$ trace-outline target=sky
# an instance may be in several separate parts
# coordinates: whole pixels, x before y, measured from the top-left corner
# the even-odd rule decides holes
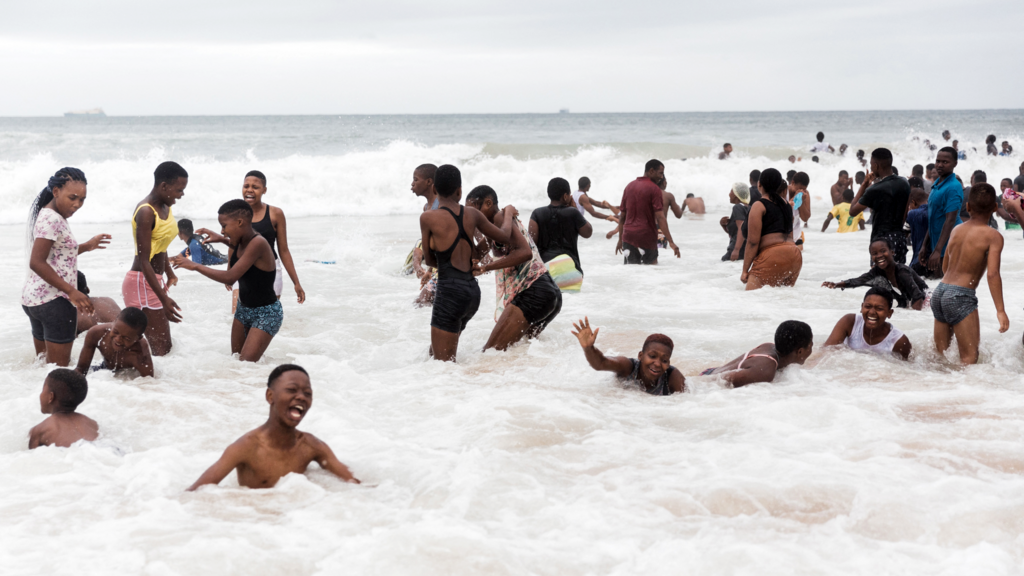
[[[602,0],[528,0],[489,2],[463,0],[346,2],[291,0],[179,0],[172,2],[49,0],[42,2],[5,2],[0,25],[0,116],[54,116],[69,110],[101,107],[110,115],[393,114],[576,112],[964,109],[1024,108],[1024,0],[863,0],[855,2],[780,0],[606,2]]]

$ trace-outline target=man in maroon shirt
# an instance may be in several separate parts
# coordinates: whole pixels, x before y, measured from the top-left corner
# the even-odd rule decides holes
[[[626,185],[621,202],[618,231],[619,240],[616,249],[616,254],[625,251],[624,264],[658,264],[658,232],[660,228],[676,257],[680,258],[680,251],[672,239],[664,212],[661,190],[657,184],[664,176],[664,164],[653,158],[645,164],[645,175]]]

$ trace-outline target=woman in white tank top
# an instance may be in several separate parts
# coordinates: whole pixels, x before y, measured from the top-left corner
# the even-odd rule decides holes
[[[893,314],[891,294],[878,288],[871,288],[866,294],[859,314],[847,314],[839,320],[825,344],[826,347],[843,344],[854,350],[864,351],[883,355],[898,354],[904,359],[908,358],[912,348],[908,338],[900,331],[887,321]]]

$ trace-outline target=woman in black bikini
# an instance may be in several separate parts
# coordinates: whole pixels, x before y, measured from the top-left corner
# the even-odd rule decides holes
[[[434,184],[438,197],[438,209],[425,212],[420,216],[424,262],[438,271],[438,279],[431,321],[431,356],[442,361],[455,361],[460,335],[479,307],[480,290],[472,271],[473,266],[472,257],[474,246],[471,240],[477,230],[498,243],[509,244],[513,219],[518,213],[510,204],[504,208],[505,218],[500,229],[493,224],[479,211],[471,207],[464,207],[459,204],[462,192],[460,171],[453,165],[443,165],[436,170]]]

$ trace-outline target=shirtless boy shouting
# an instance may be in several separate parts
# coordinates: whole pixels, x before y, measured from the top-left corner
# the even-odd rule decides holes
[[[309,376],[301,366],[285,363],[275,368],[269,376],[266,398],[270,406],[269,418],[262,426],[247,433],[227,448],[219,460],[210,467],[187,491],[193,491],[206,484],[219,484],[232,470],[236,470],[239,485],[250,488],[269,488],[274,486],[280,478],[290,473],[304,473],[310,462],[316,461],[321,467],[348,482],[360,483],[338,459],[326,444],[312,435],[295,429],[312,405],[312,391]]]
[[[968,200],[970,219],[952,230],[943,262],[943,278],[931,297],[931,307],[935,318],[934,337],[936,348],[941,355],[947,350],[955,335],[962,364],[977,364],[980,339],[980,328],[975,291],[986,268],[989,288],[996,307],[1001,334],[1009,329],[1009,321],[1004,309],[1000,271],[1001,253],[1004,242],[1002,234],[987,224],[997,206],[995,189],[987,183],[978,183],[971,188]]]
[[[104,360],[98,369],[108,369],[114,371],[133,368],[143,377],[155,376],[149,344],[144,335],[147,325],[147,316],[139,308],[129,307],[123,310],[113,322],[94,326],[87,333],[76,370],[84,375],[89,373],[95,352],[99,351]]]

